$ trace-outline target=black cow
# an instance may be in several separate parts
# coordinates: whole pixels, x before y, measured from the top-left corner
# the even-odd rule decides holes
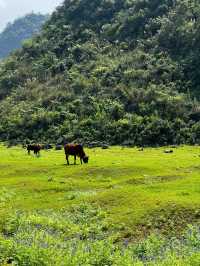
[[[64,147],[67,163],[69,166],[69,157],[70,155],[74,156],[74,164],[76,164],[76,157],[79,157],[80,159],[81,165],[83,160],[84,163],[88,163],[89,159],[89,158],[85,153],[82,145],[80,144],[66,144]]]
[[[30,155],[30,151],[33,151],[35,155],[39,155],[40,153],[41,148],[42,150],[42,146],[38,144],[29,144],[27,147],[28,154]]]

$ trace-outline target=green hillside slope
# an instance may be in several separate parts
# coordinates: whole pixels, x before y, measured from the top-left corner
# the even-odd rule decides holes
[[[80,0],[67,0],[54,13],[49,21],[45,25],[41,34],[33,39],[25,42],[22,49],[6,59],[0,66],[0,139],[5,140],[26,141],[31,140],[56,142],[62,135],[69,141],[76,140],[85,142],[94,141],[106,141],[112,144],[158,145],[200,142],[200,108],[198,103],[200,82],[199,77],[199,52],[200,22],[199,18],[200,4],[194,0],[102,0],[98,1]]]
[[[22,43],[25,39],[31,38],[34,34],[37,34],[40,30],[42,26],[47,19],[48,16],[37,14],[32,13],[16,20],[12,23],[8,24],[4,31],[0,34],[0,58],[4,58],[4,57],[8,56],[9,53],[16,49],[21,47]]]

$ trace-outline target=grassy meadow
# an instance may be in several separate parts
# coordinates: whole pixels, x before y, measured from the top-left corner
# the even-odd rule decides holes
[[[18,147],[8,149],[2,145],[0,149],[0,227],[0,261],[2,265],[121,265],[200,265],[200,147],[186,146],[175,148],[173,153],[169,154],[164,153],[165,148],[147,148],[142,151],[136,148],[130,148],[114,147],[106,150],[98,149],[85,149],[90,158],[88,165],[80,165],[77,159],[77,165],[66,166],[64,151],[42,151],[40,157],[28,156],[26,150]]]

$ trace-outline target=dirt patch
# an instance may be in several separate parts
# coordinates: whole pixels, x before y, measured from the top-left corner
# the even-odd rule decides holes
[[[152,178],[153,181],[158,182],[167,182],[174,181],[176,180],[185,178],[184,176],[178,175],[167,175],[165,176],[157,176]]]
[[[171,204],[173,205],[168,205],[162,208],[160,208],[151,213],[149,213],[143,217],[143,223],[137,224],[136,228],[136,235],[139,236],[146,237],[152,233],[152,232],[160,234],[168,237],[169,236],[181,236],[188,224],[200,224],[200,207],[191,209],[191,208],[184,207],[176,205],[177,204]]]
[[[128,180],[127,179],[126,184],[135,185],[139,185],[146,184],[146,178],[133,178]]]
[[[183,179],[184,177],[185,176],[175,175],[168,175],[166,176],[148,176],[141,178],[132,178],[126,181],[125,183],[131,185],[137,185],[150,184],[155,183],[168,182],[172,182],[179,179]]]
[[[143,173],[144,171],[148,171],[148,169],[143,167],[126,167],[114,166],[112,167],[96,167],[88,169],[84,169],[82,173],[83,174],[88,176],[101,177],[113,177],[115,178],[123,176],[132,176],[136,173]]]

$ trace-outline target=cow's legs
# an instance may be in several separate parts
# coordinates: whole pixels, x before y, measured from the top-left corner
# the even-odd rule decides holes
[[[82,164],[82,158],[80,158],[81,166]]]
[[[67,164],[69,165],[69,157],[70,156],[66,155]]]
[[[76,165],[76,155],[74,155],[74,165]]]
[[[30,155],[30,150],[28,150],[28,155]]]

